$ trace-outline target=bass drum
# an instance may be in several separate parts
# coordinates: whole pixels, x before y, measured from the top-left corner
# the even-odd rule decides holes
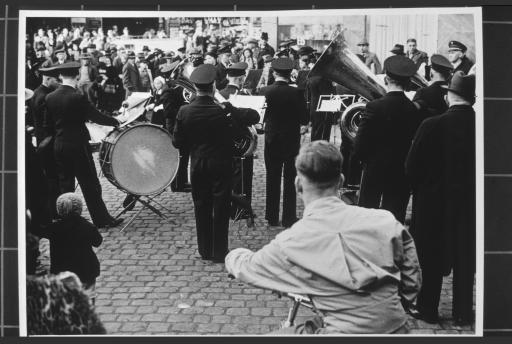
[[[99,160],[102,172],[113,185],[127,193],[144,196],[158,194],[169,186],[176,173],[179,161],[179,151],[173,147],[170,134],[164,129],[155,125],[144,123],[133,123],[124,127],[116,128],[110,132],[102,142],[99,151]]]

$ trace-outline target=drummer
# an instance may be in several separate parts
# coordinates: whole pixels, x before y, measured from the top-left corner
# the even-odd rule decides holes
[[[114,227],[123,222],[122,218],[115,219],[109,213],[101,196],[101,187],[96,171],[89,142],[90,138],[85,122],[90,120],[101,125],[116,126],[120,124],[118,120],[110,116],[104,115],[100,112],[88,101],[86,96],[77,90],[78,77],[80,66],[79,62],[67,62],[53,68],[63,82],[57,89],[46,96],[46,103],[48,115],[55,121],[55,136],[54,149],[57,173],[59,180],[59,188],[60,194],[75,191],[75,178],[77,179],[93,222],[99,228]]]

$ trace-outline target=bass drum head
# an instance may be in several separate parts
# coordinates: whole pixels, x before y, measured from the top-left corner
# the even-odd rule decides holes
[[[132,194],[139,195],[149,195],[157,193],[166,188],[171,182],[174,177],[177,170],[179,159],[179,151],[173,147],[170,134],[165,130],[160,127],[149,124],[139,124],[123,131],[117,140],[113,149],[111,160],[113,176],[122,189]]]

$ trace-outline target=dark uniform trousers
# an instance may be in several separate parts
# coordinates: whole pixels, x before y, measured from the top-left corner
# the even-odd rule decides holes
[[[116,119],[102,114],[89,103],[86,96],[82,95],[74,88],[62,85],[46,97],[47,108],[54,121],[56,134],[54,145],[55,162],[58,176],[60,193],[75,192],[75,176],[80,186],[93,222],[96,226],[102,226],[111,222],[112,218],[107,210],[101,194],[101,186],[97,176],[96,170],[92,156],[92,151],[89,144],[90,137],[84,122],[89,119],[99,124],[114,126],[118,124]]]
[[[57,141],[55,144],[55,157],[59,180],[60,194],[75,191],[75,176],[80,186],[91,217],[94,224],[103,224],[107,222],[110,216],[102,198],[102,191],[94,163],[90,146],[86,144],[75,146]]]
[[[289,227],[296,222],[296,195],[294,183],[296,175],[294,160],[299,151],[301,138],[299,126],[308,124],[309,118],[303,91],[291,86],[281,80],[277,80],[273,85],[262,88],[260,92],[266,97],[267,107],[264,120],[265,126],[265,141],[264,154],[266,170],[266,219],[270,222],[278,222],[279,217],[281,174],[283,178],[283,206],[282,223],[283,227]]]
[[[212,97],[206,96],[198,96],[188,105],[182,106],[177,114],[174,128],[173,145],[179,149],[189,149],[191,157],[191,173],[192,195],[194,204],[198,245],[198,251],[203,259],[223,260],[228,252],[228,240],[232,179],[232,139],[228,112],[215,103]]]
[[[392,170],[397,173],[393,176],[382,173],[382,166],[376,166],[371,163],[365,163],[363,168],[360,191],[359,201],[358,205],[367,208],[381,208],[390,211],[398,221],[404,223],[406,214],[406,210],[410,197],[410,188],[404,174],[402,174],[403,179],[394,179],[397,175],[399,171],[395,168]]]
[[[47,211],[52,219],[56,213],[56,200],[59,194],[58,177],[55,166],[55,162],[53,150],[53,145],[54,125],[52,119],[47,115],[45,98],[52,90],[44,85],[40,85],[34,92],[33,96],[29,103],[30,117],[32,118],[27,119],[27,123],[33,122],[37,145],[37,154],[44,172],[47,186]]]
[[[292,225],[297,220],[296,213],[296,194],[294,182],[296,177],[295,160],[294,156],[283,157],[273,153],[271,147],[265,142],[264,156],[266,171],[266,219],[270,222],[278,222],[279,218],[281,187],[281,175],[283,179],[283,207],[282,222],[283,226],[288,227]]]
[[[191,162],[191,173],[192,195],[194,203],[198,244],[198,250],[203,259],[223,259],[228,250],[228,240],[231,194],[232,174],[232,169],[231,160],[222,160],[210,158],[201,158]]]
[[[389,92],[383,97],[368,103],[357,132],[355,143],[355,153],[363,163],[363,172],[359,200],[359,206],[370,208],[381,208],[392,212],[397,220],[404,223],[408,203],[411,191],[409,183],[405,175],[405,159],[417,128],[421,120],[415,105],[401,92]]]

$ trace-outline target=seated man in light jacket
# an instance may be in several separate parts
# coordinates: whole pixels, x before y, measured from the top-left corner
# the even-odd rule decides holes
[[[325,141],[315,141],[302,147],[296,161],[297,177],[295,182],[297,193],[303,200],[305,207],[303,218],[289,229],[282,232],[272,241],[257,252],[242,248],[231,251],[225,259],[227,271],[237,278],[254,286],[283,292],[309,295],[315,307],[323,314],[323,324],[314,329],[314,333],[327,334],[341,333],[360,334],[407,333],[405,309],[409,308],[419,291],[421,284],[421,272],[413,239],[400,222],[388,211],[347,205],[338,198],[338,189],[343,180],[341,169],[343,159],[337,147]],[[305,333],[310,327],[301,325],[280,330],[279,334]]]

